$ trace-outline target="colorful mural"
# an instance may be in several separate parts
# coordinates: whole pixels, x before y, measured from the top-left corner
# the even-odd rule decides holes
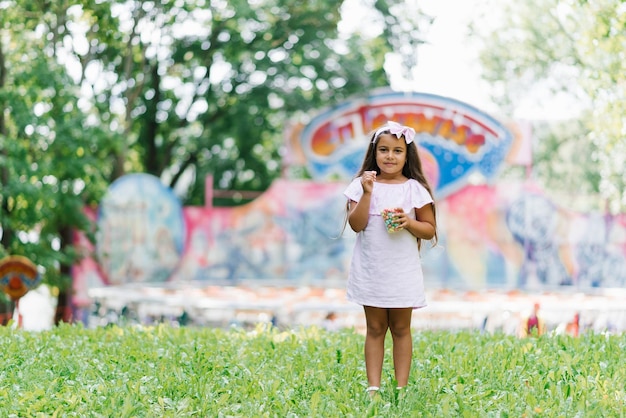
[[[171,280],[197,280],[230,283],[249,279],[284,280],[299,282],[340,279],[345,271],[346,256],[348,249],[345,244],[345,237],[340,237],[344,214],[345,203],[341,197],[344,185],[340,183],[325,183],[279,180],[263,195],[248,205],[232,208],[185,208],[185,217],[189,230],[188,245],[180,266]]]
[[[413,126],[418,131],[420,151],[436,190],[440,243],[435,247],[423,246],[423,268],[429,286],[461,289],[510,288],[537,289],[559,288],[626,287],[626,216],[576,212],[561,206],[537,187],[527,182],[498,182],[497,173],[501,164],[519,159],[510,152],[521,148],[520,138],[489,116],[458,101],[430,95],[384,92],[325,111],[301,129],[294,129],[290,137],[289,165],[306,164],[314,177],[313,181],[278,179],[265,193],[250,203],[239,207],[181,207],[171,192],[149,175],[128,175],[113,184],[99,211],[91,213],[98,228],[96,248],[78,233],[75,240],[84,247],[87,257],[74,267],[75,300],[79,306],[88,304],[87,288],[124,283],[171,283],[193,282],[224,284],[253,281],[305,284],[342,284],[346,277],[355,236],[344,224],[346,202],[342,193],[362,160],[367,132],[391,119]],[[481,173],[481,182],[470,182],[471,173]]]
[[[494,185],[468,186],[439,202],[440,215],[444,250],[438,260],[439,264],[432,274],[436,279],[434,284],[445,284],[452,287],[468,288],[517,288],[533,290],[552,289],[563,287],[586,289],[593,287],[626,287],[626,215],[608,216],[598,213],[580,213],[560,205],[536,187],[526,183],[501,182]]]
[[[440,241],[437,247],[423,246],[423,266],[429,286],[455,288],[518,288],[535,289],[560,287],[626,287],[626,217],[578,213],[562,207],[534,188],[519,183],[497,183],[493,185],[469,185],[438,202]],[[250,204],[234,208],[190,207],[182,208],[186,234],[181,256],[170,246],[172,253],[163,260],[180,257],[176,267],[166,279],[170,283],[192,281],[228,284],[243,281],[285,281],[295,284],[336,284],[345,280],[355,235],[348,227],[342,232],[345,214],[345,202],[342,193],[347,183],[279,180],[263,195]],[[94,258],[86,258],[74,268],[77,296],[84,295],[88,288],[112,283]],[[131,261],[136,253],[127,251],[124,255]],[[155,276],[152,282],[162,282],[162,276]],[[89,241],[82,240],[88,251]],[[132,283],[135,277],[128,277],[128,283]],[[129,264],[127,259],[116,264]]]
[[[164,186],[156,177],[145,174],[132,174],[120,178],[112,184],[100,205],[100,211],[97,221],[96,244],[95,250],[104,281],[108,284],[119,284],[137,282],[162,282],[168,279],[178,264],[183,250],[184,228],[182,206],[172,191]]]

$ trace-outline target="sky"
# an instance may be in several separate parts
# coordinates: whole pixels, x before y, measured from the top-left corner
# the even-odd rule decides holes
[[[481,78],[481,68],[478,58],[479,51],[477,46],[468,35],[468,24],[475,21],[478,25],[497,25],[499,18],[492,6],[495,2],[487,0],[405,0],[407,4],[436,18],[427,33],[427,43],[418,48],[418,63],[414,71],[412,80],[405,80],[398,71],[393,70],[397,62],[392,57],[386,65],[394,91],[413,91],[436,94],[460,100],[488,113],[498,114],[499,110],[489,97],[490,85]],[[546,89],[539,85],[520,101],[513,115],[506,115],[518,119],[562,119],[574,116],[584,107],[574,105],[570,96],[555,96],[548,94]],[[350,12],[344,15],[346,30],[363,27],[363,21],[367,22],[368,11],[363,6],[363,0],[345,0],[345,8]],[[485,15],[484,10],[494,11]]]
[[[418,64],[414,71],[412,80],[405,80],[398,71],[394,71],[398,59],[390,58],[385,65],[390,77],[392,89],[403,91],[416,91],[441,95],[463,101],[485,111],[492,111],[495,107],[488,96],[485,82],[480,79],[480,67],[477,59],[478,51],[470,46],[466,35],[468,23],[478,15],[476,6],[482,0],[405,0],[411,9],[420,10],[434,17],[434,23],[430,26],[427,36],[428,42],[418,48]],[[362,29],[369,19],[369,12],[363,5],[363,0],[346,0],[344,6],[348,13],[344,13],[344,29],[348,31]]]
[[[470,44],[466,31],[469,22],[477,16],[476,1],[460,0],[420,0],[419,4],[422,10],[436,18],[427,35],[428,43],[421,46],[418,51],[418,65],[414,72],[414,81],[403,80],[398,75],[392,76],[392,87],[400,89],[407,88],[417,91],[442,95],[460,100],[486,111],[491,111],[496,108],[489,98],[487,84],[480,77],[480,67],[478,63],[478,50]]]

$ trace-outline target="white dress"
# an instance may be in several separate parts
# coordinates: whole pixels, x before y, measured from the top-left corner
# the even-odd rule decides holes
[[[357,234],[347,285],[347,299],[360,305],[384,308],[418,308],[426,306],[422,269],[416,237],[406,230],[402,230],[392,233],[388,233],[380,212],[384,209],[390,209],[401,207],[411,218],[415,220],[415,208],[420,208],[433,201],[427,190],[413,178],[404,183],[392,184],[374,182],[369,212],[369,219],[366,228]],[[361,179],[356,177],[343,193],[351,201],[358,202],[363,194]]]

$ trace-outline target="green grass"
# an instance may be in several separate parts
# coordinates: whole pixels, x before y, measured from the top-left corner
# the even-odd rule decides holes
[[[626,369],[622,364],[626,346],[626,336],[585,335],[578,338],[560,336],[523,339],[502,335],[489,335],[466,332],[414,332],[414,360],[408,389],[399,400],[394,390],[390,338],[387,347],[381,396],[373,402],[365,393],[366,382],[363,360],[363,336],[351,331],[332,333],[314,328],[282,331],[261,326],[254,331],[167,327],[85,329],[79,326],[64,325],[49,331],[29,332],[0,326],[0,416],[5,417],[301,417],[379,416],[384,417],[624,417],[626,408]]]

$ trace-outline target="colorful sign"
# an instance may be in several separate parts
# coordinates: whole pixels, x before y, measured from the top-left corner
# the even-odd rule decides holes
[[[312,177],[317,180],[344,180],[352,178],[360,167],[372,132],[390,120],[415,128],[417,141],[425,171],[439,198],[443,197],[467,184],[469,175],[477,171],[487,179],[493,179],[513,142],[513,135],[505,126],[489,115],[468,104],[450,98],[424,93],[407,93],[384,90],[372,94],[361,100],[355,99],[320,113],[300,133],[300,152],[305,156],[307,167]]]
[[[5,293],[13,300],[18,300],[39,283],[41,279],[40,275],[35,264],[27,258],[22,256],[9,256],[0,260],[0,285]]]

